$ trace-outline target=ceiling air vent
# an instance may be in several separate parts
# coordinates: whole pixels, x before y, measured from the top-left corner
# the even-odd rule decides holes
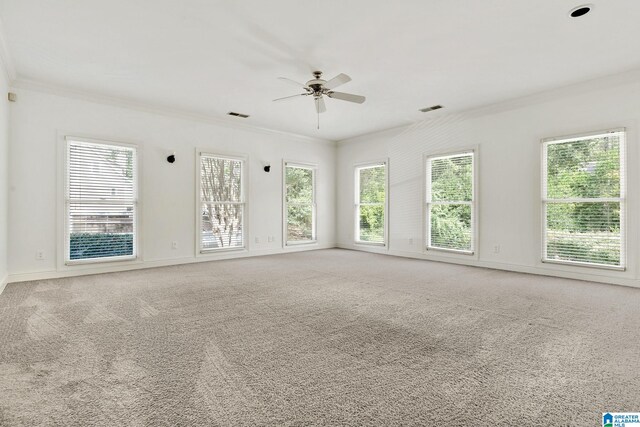
[[[433,105],[435,106],[427,107],[423,108],[418,111],[424,112],[428,112],[444,108],[442,105]]]
[[[228,112],[227,114],[231,116],[233,116],[243,118],[248,118],[249,116],[250,115],[234,112]]]

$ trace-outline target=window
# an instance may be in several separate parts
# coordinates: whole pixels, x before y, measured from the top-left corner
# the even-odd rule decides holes
[[[67,138],[65,201],[66,222],[65,227],[65,262],[69,264],[92,261],[107,261],[136,259],[137,186],[137,152],[134,146],[106,143],[97,143]]]
[[[199,185],[199,208],[200,252],[206,252],[220,250],[245,248],[244,231],[245,204],[244,195],[244,159],[205,154],[201,152],[199,160],[199,170],[200,174]]]
[[[625,200],[624,177],[624,129],[571,138],[543,140],[542,189],[543,219],[543,261],[616,268],[624,268],[624,225]]]
[[[433,249],[453,251],[472,255],[474,251],[475,207],[474,168],[474,151],[469,151],[450,155],[428,157],[426,164],[427,190],[426,197],[426,208],[427,249]]]
[[[356,232],[355,237],[356,243],[379,245],[385,245],[386,241],[386,162],[366,165],[356,167],[355,185],[356,195]]]
[[[285,240],[287,245],[314,242],[316,238],[315,170],[315,167],[311,166],[294,164],[285,162],[284,175],[285,186],[284,211],[286,233]]]

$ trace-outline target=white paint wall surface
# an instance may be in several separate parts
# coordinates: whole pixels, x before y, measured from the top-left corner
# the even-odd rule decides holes
[[[193,261],[331,247],[335,244],[335,145],[329,142],[302,138],[270,132],[166,116],[134,109],[96,103],[35,90],[17,89],[19,101],[12,106],[12,127],[9,211],[9,264],[10,280],[18,280],[74,274],[84,271],[109,271],[131,266],[113,263],[103,266],[64,266],[59,244],[64,219],[60,211],[62,170],[61,157],[64,135],[83,136],[138,144],[140,159],[141,254],[144,266],[151,266]],[[243,253],[229,252],[196,257],[195,204],[195,161],[196,147],[212,152],[246,154],[249,158],[248,214],[248,251]],[[318,244],[282,249],[282,158],[317,164]],[[177,161],[170,165],[165,158],[175,150]],[[271,173],[265,173],[262,166],[264,161],[271,162]],[[36,251],[44,251],[45,260],[36,260]],[[179,243],[177,249],[172,249],[173,240]],[[275,242],[268,242],[268,236],[275,236]]]
[[[632,75],[603,79],[461,115],[442,115],[408,127],[395,129],[343,141],[336,148],[332,143],[268,132],[162,115],[127,107],[104,104],[27,88],[16,89],[19,101],[11,106],[11,148],[7,143],[7,110],[0,109],[0,154],[9,152],[8,222],[0,210],[0,272],[9,271],[9,280],[20,280],[251,255],[334,246],[503,269],[603,281],[634,286],[640,285],[640,173],[637,169],[640,158],[640,75]],[[627,270],[621,272],[541,263],[540,172],[541,138],[627,127]],[[64,134],[138,143],[141,157],[141,253],[143,262],[133,266],[122,264],[64,267],[60,251],[62,224],[60,191],[62,140]],[[476,256],[424,252],[423,201],[424,180],[423,156],[478,146],[478,240]],[[199,257],[195,253],[195,146],[211,151],[243,153],[249,156],[249,251]],[[282,249],[282,159],[318,164],[318,245]],[[354,245],[354,164],[389,158],[389,246],[384,249]],[[178,161],[171,166],[164,160],[170,152],[176,151]],[[9,254],[3,257],[7,244],[3,233],[9,223]],[[265,160],[272,164],[270,175],[261,170]],[[6,200],[6,185],[0,185],[0,201]],[[45,260],[35,260],[36,251],[44,251]],[[6,163],[0,162],[0,174],[6,174]],[[178,249],[170,248],[173,241],[178,241]],[[268,236],[275,236],[274,243],[268,242]]]
[[[9,123],[10,118],[9,103],[6,99],[1,97],[8,92],[8,86],[4,71],[0,72],[0,293],[7,278],[8,268],[7,262],[8,258],[8,219],[9,201],[8,197],[9,189]],[[2,66],[0,63],[0,70],[2,70]]]
[[[640,123],[640,80],[616,77],[574,86],[505,105],[461,115],[445,115],[410,126],[342,141],[338,147],[338,243],[340,247],[383,252],[397,255],[455,262],[504,269],[612,282],[635,286],[639,285],[640,243],[638,237],[640,225],[640,152],[638,148]],[[541,139],[620,127],[627,127],[627,203],[628,269],[623,272],[581,267],[546,264],[541,262],[541,186],[540,181]],[[457,148],[478,146],[477,164],[478,172],[478,243],[476,256],[425,252],[422,206],[424,186],[423,155],[428,154],[448,153]],[[354,245],[354,164],[389,157],[389,237],[389,248],[385,249]],[[495,253],[494,248],[498,244],[501,252]]]

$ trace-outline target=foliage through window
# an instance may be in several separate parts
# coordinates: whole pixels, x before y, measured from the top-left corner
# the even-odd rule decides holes
[[[544,235],[543,260],[557,262],[620,267],[624,267],[624,210],[625,206],[624,187],[624,131],[614,131],[605,133],[567,139],[543,141],[543,205]]]
[[[200,154],[200,249],[204,252],[214,250],[240,248],[244,248],[244,213],[245,205],[243,187],[243,175],[244,161],[240,159]]]
[[[386,217],[385,213],[386,207],[386,162],[363,166],[356,167],[356,242],[361,243],[384,245],[385,243]]]
[[[467,253],[474,253],[474,229],[475,225],[474,192],[474,152],[465,152],[446,156],[428,157],[427,162],[427,204],[426,208],[427,224],[427,248],[457,251]]]
[[[312,166],[296,165],[287,163],[285,166],[285,210],[286,240],[287,244],[298,243],[311,242],[316,240],[315,231],[315,170]]]
[[[78,262],[90,260],[99,260],[132,259],[136,257],[137,176],[136,161],[136,149],[130,146],[82,141],[67,138],[67,158],[65,198],[66,218],[65,234],[66,238],[65,262]]]

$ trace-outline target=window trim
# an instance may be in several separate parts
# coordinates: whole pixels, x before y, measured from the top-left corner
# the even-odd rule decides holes
[[[354,233],[353,241],[355,245],[375,247],[389,248],[389,221],[388,217],[389,211],[389,158],[371,161],[358,163],[353,166],[354,170],[354,211],[353,215],[354,221]],[[385,201],[383,204],[384,208],[383,243],[361,241],[359,238],[360,233],[359,220],[359,207],[361,204],[359,200],[360,186],[359,171],[363,169],[371,168],[381,166],[385,166]]]
[[[461,147],[457,149],[444,152],[436,152],[423,155],[423,180],[422,203],[422,225],[423,229],[422,236],[423,240],[422,249],[424,254],[433,253],[439,253],[456,256],[460,255],[477,258],[478,256],[478,238],[479,234],[478,205],[478,168],[479,148],[477,145],[470,147]],[[430,175],[430,160],[435,159],[459,156],[466,154],[472,154],[472,201],[467,203],[471,206],[471,221],[472,225],[471,236],[471,250],[462,250],[446,248],[433,247],[429,245],[430,241],[430,204],[429,197],[431,184]]]
[[[579,133],[562,136],[543,138],[540,142],[541,152],[540,175],[540,213],[541,263],[565,266],[572,266],[614,271],[627,271],[627,265],[628,244],[627,231],[628,204],[627,195],[627,146],[627,130],[624,126],[603,130]],[[563,203],[592,201],[611,202],[620,203],[620,266],[592,263],[580,261],[570,261],[547,259],[547,247],[546,236],[547,226],[546,207],[549,202],[547,198],[547,146],[551,143],[563,143],[604,136],[613,133],[622,133],[620,144],[620,198],[585,198],[551,199],[557,202]]]
[[[215,254],[233,252],[246,252],[249,248],[249,205],[247,196],[249,189],[248,179],[250,174],[248,170],[249,158],[246,154],[228,153],[205,149],[195,148],[195,225],[195,251],[196,257],[205,256],[209,256]],[[201,191],[202,187],[201,180],[201,160],[203,156],[242,162],[241,181],[241,202],[234,202],[243,205],[242,218],[243,218],[242,225],[243,230],[241,247],[216,248],[202,249],[202,209]]]
[[[318,243],[317,230],[317,180],[318,168],[317,164],[305,162],[292,161],[283,159],[282,166],[282,244],[283,248],[317,244]],[[312,192],[313,196],[312,223],[312,240],[294,241],[288,241],[288,215],[286,195],[287,195],[286,180],[286,171],[287,167],[292,167],[312,170]]]
[[[62,163],[62,205],[61,210],[63,218],[61,231],[62,239],[62,264],[67,267],[91,264],[100,264],[141,261],[141,252],[140,248],[141,236],[140,220],[141,214],[140,189],[140,165],[141,151],[138,144],[124,142],[105,139],[78,136],[68,134],[63,136]],[[70,170],[69,159],[69,148],[71,142],[99,145],[104,145],[128,148],[134,150],[133,175],[133,187],[134,197],[132,201],[134,206],[133,217],[134,232],[133,241],[133,254],[129,255],[106,257],[70,260],[70,251],[69,209],[71,201],[69,194],[69,174]]]

